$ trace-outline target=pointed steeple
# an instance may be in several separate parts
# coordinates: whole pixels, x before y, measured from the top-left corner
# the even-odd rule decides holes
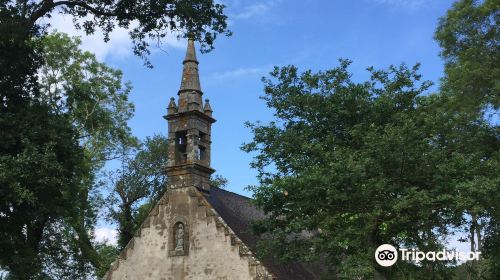
[[[202,98],[202,94],[200,83],[198,68],[198,62],[196,56],[196,52],[194,43],[193,39],[189,39],[185,58],[183,62],[183,70],[180,89],[178,93],[179,99],[178,111],[181,112],[194,110],[201,111]]]
[[[183,62],[184,63],[188,61],[195,62],[197,65],[198,63],[196,56],[196,52],[193,39],[189,38],[191,39],[188,39],[188,43],[187,50],[185,58]]]
[[[185,58],[183,62],[183,71],[180,89],[179,92],[186,91],[196,91],[201,92],[201,88],[200,83],[198,69],[198,62],[196,56],[196,52],[193,39],[189,39]]]

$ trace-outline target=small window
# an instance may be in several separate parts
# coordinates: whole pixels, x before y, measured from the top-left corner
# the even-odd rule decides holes
[[[176,133],[176,160],[178,163],[182,163],[186,161],[187,159],[187,132],[185,131],[180,131]]]
[[[207,138],[206,140],[207,134],[200,131],[199,134],[199,138],[203,141],[209,140]]]
[[[207,159],[206,148],[202,146],[199,146],[199,160],[204,161],[208,160]]]

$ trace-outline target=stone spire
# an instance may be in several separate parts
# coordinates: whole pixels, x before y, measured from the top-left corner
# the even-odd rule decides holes
[[[196,110],[201,111],[202,99],[202,94],[200,83],[198,67],[198,62],[196,56],[196,52],[193,39],[189,39],[185,58],[183,62],[183,70],[180,89],[178,93],[179,97],[179,104],[178,108],[179,112],[190,110]]]
[[[197,64],[198,64],[197,58],[196,57],[196,53],[194,45],[194,41],[192,39],[188,39],[188,44],[185,58],[183,62],[184,64],[187,62],[193,62]]]

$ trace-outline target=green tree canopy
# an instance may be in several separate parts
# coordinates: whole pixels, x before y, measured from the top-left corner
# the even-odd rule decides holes
[[[491,172],[497,172],[500,164],[498,152],[499,144],[500,70],[500,6],[498,1],[490,0],[481,1],[475,0],[460,0],[440,19],[435,36],[442,49],[441,54],[445,62],[445,75],[442,80],[441,94],[446,95],[448,100],[441,106],[441,110],[446,111],[449,118],[455,120],[460,119],[455,128],[449,135],[451,149],[456,150],[455,164],[459,171],[456,173],[459,202],[458,206],[464,213],[463,225],[466,229],[471,251],[480,251],[491,259],[487,265],[465,264],[469,277],[484,277],[483,271],[495,275],[500,274],[500,262],[495,261],[500,257],[500,221],[498,187],[500,183],[497,177],[490,177]]]
[[[259,171],[260,185],[252,187],[256,204],[270,215],[267,219],[255,223],[254,230],[270,237],[260,244],[260,253],[277,255],[283,260],[325,260],[332,270],[330,276],[348,279],[377,277],[398,278],[404,274],[425,279],[426,275],[433,275],[434,279],[446,279],[450,269],[442,263],[428,263],[420,267],[410,263],[399,262],[389,270],[374,264],[373,253],[377,246],[385,243],[428,251],[443,248],[442,237],[448,235],[450,228],[464,224],[463,213],[467,197],[477,205],[490,205],[477,200],[498,197],[498,171],[498,152],[490,143],[487,149],[475,149],[466,138],[480,145],[497,141],[499,133],[480,120],[460,125],[461,118],[440,109],[446,97],[433,94],[425,94],[431,83],[419,81],[418,66],[409,68],[404,65],[383,70],[370,69],[371,80],[361,83],[354,82],[348,70],[349,61],[341,60],[340,67],[317,73],[309,71],[299,74],[296,67],[275,68],[270,77],[265,79],[265,101],[275,112],[276,121],[268,124],[248,124],[254,133],[253,141],[244,145],[243,150],[256,153],[252,166]],[[481,188],[469,188],[474,182],[478,184],[489,183]]]
[[[149,42],[162,42],[170,32],[179,32],[180,36],[190,36],[201,43],[203,50],[211,50],[217,35],[222,33],[231,35],[227,29],[226,18],[224,14],[224,5],[216,3],[212,0],[184,0],[180,1],[164,0],[152,0],[130,1],[115,0],[111,1],[95,0],[86,1],[72,0],[40,0],[36,1],[30,0],[15,1],[9,0],[1,0],[0,9],[7,11],[20,19],[28,29],[40,24],[42,18],[49,18],[55,13],[66,14],[72,16],[75,27],[83,30],[88,34],[93,34],[97,29],[103,32],[105,41],[109,41],[109,35],[116,27],[128,28],[130,37],[134,44],[134,53],[144,58],[149,52]]]
[[[454,104],[471,109],[483,108],[488,105],[495,109],[500,108],[500,4],[495,0],[461,0],[456,2],[446,15],[441,18],[435,34],[435,37],[442,49],[441,54],[445,61],[445,67],[444,90],[457,97]]]
[[[0,5],[0,89],[0,126],[2,133],[0,146],[0,267],[10,272],[9,277],[21,279],[43,279],[42,271],[43,261],[38,257],[42,249],[47,225],[59,219],[71,219],[77,216],[78,208],[71,202],[77,199],[81,191],[79,183],[87,169],[79,160],[83,155],[83,150],[79,147],[76,132],[69,122],[69,117],[65,114],[55,114],[49,110],[49,106],[32,97],[39,97],[37,71],[42,62],[39,44],[30,38],[39,32],[27,27],[23,21]]]
[[[117,150],[120,146],[134,144],[135,140],[131,135],[127,122],[132,117],[134,110],[133,104],[127,98],[132,89],[129,82],[125,83],[122,80],[122,72],[112,68],[98,61],[95,55],[80,49],[81,40],[77,37],[71,38],[63,33],[53,33],[41,39],[45,63],[40,69],[39,74],[41,101],[49,106],[55,113],[68,113],[72,124],[78,132],[81,145],[85,147],[86,155],[91,162],[95,170],[99,169],[105,161],[119,157]]]
[[[164,169],[166,165],[167,157],[168,139],[163,136],[158,135],[146,138],[143,144],[138,147],[130,146],[122,146],[121,166],[115,171],[110,174],[111,195],[107,199],[110,210],[109,219],[118,225],[118,242],[119,248],[123,248],[127,244],[143,221],[166,189],[167,179]]]
[[[19,88],[19,96],[5,97],[1,122],[5,135],[2,139],[2,189],[2,209],[3,227],[2,250],[8,250],[2,253],[0,265],[9,271],[11,277],[27,279],[31,277],[64,278],[76,279],[92,273],[93,268],[99,268],[101,261],[92,242],[92,234],[96,221],[100,202],[96,173],[108,159],[116,157],[116,145],[135,142],[126,123],[133,113],[133,106],[128,100],[130,86],[122,83],[122,73],[97,61],[94,56],[79,49],[79,40],[57,33],[38,40],[23,39],[36,47],[36,52],[45,62],[42,67],[32,69],[38,73],[30,94],[25,94],[26,88]],[[32,231],[23,232],[24,227],[33,227]]]
[[[31,105],[29,109],[17,114],[2,114],[0,121],[3,128],[9,128],[8,132],[16,138],[2,138],[2,154],[0,158],[0,213],[1,233],[2,237],[0,243],[0,266],[6,269],[20,279],[44,278],[40,276],[42,265],[40,254],[50,242],[45,238],[47,233],[46,229],[52,224],[62,220],[69,222],[79,219],[81,205],[77,203],[86,192],[80,183],[88,169],[80,160],[83,156],[83,150],[78,144],[73,127],[69,124],[67,115],[58,115],[47,113],[47,109],[41,105]],[[30,125],[21,126],[25,122]]]

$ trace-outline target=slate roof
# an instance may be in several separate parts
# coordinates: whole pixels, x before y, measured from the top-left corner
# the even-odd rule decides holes
[[[250,198],[234,193],[218,188],[211,188],[209,192],[201,190],[207,200],[227,224],[235,233],[251,250],[254,249],[260,238],[252,233],[250,227],[252,220],[261,219],[265,217],[264,212],[253,205]],[[279,262],[271,258],[269,258],[262,261],[267,269],[280,280],[320,279],[320,273],[325,270],[323,266],[299,262],[293,262],[285,264]]]

